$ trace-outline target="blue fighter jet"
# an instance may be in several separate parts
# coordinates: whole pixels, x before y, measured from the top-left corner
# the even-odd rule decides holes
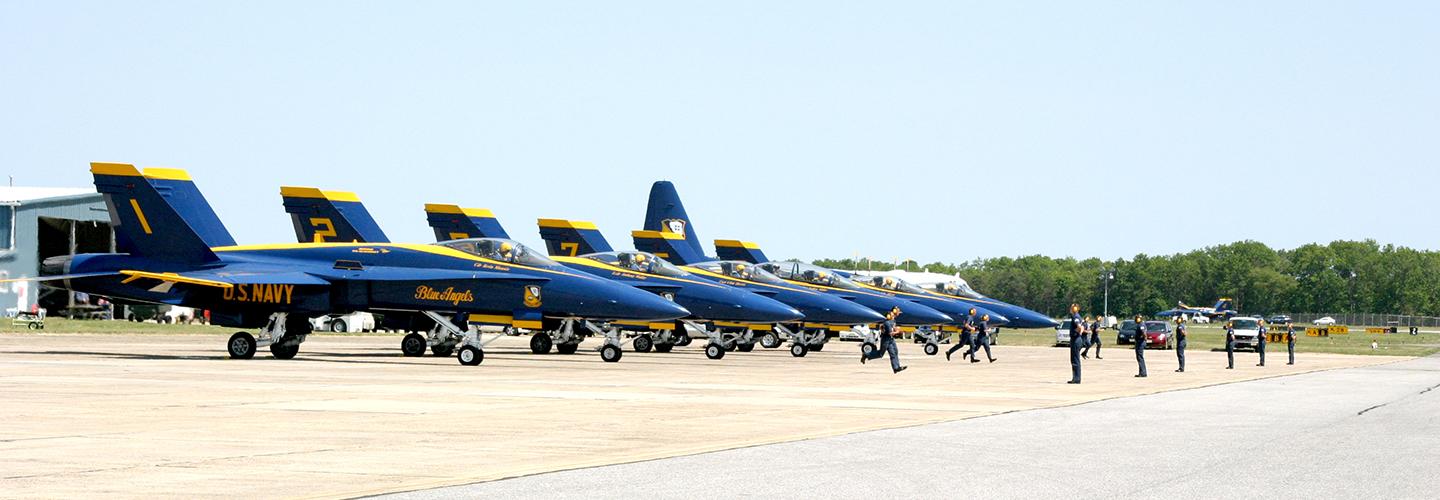
[[[424,314],[449,333],[462,365],[479,365],[483,360],[483,340],[462,327],[464,316],[474,314],[502,316],[539,328],[554,329],[587,318],[665,321],[689,315],[683,307],[640,290],[567,269],[543,256],[468,239],[434,246],[373,243],[319,243],[238,246],[184,170],[146,168],[143,173],[130,164],[91,163],[97,191],[103,194],[121,253],[87,254],[49,258],[43,263],[40,281],[59,282],[63,288],[111,298],[118,302],[168,304],[209,310],[214,324],[242,328],[261,328],[259,339],[247,332],[235,333],[226,344],[231,358],[252,358],[258,347],[267,347],[276,358],[293,359],[310,330],[307,316],[333,312],[394,311]]]

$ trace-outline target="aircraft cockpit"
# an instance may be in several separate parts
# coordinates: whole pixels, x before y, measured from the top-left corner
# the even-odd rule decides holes
[[[556,262],[516,241],[502,238],[472,238],[442,242],[437,244],[480,257],[506,263],[523,265],[549,267],[558,266]]]
[[[935,291],[939,292],[946,295],[976,299],[981,299],[985,297],[972,289],[965,280],[957,280],[941,283],[935,286]]]
[[[860,287],[846,278],[828,269],[796,261],[789,261],[785,262],[770,262],[759,264],[760,268],[770,272],[781,278],[800,281],[817,285],[848,289],[860,289]]]
[[[916,294],[924,294],[925,290],[907,281],[891,276],[864,276],[853,278],[863,283],[879,288],[891,291]]]
[[[652,274],[671,277],[684,277],[690,275],[675,265],[648,252],[630,251],[596,253],[583,257],[602,262],[631,271],[644,274]]]
[[[771,284],[784,284],[783,280],[753,264],[741,261],[710,261],[693,265],[692,267],[719,274],[736,279]]]

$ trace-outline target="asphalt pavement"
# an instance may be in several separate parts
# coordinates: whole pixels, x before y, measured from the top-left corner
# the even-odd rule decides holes
[[[1440,487],[1435,470],[1440,458],[1440,359],[1435,356],[1380,365],[1334,370],[1099,401],[1057,408],[1018,411],[951,422],[852,434],[679,457],[542,474],[499,481],[389,495],[389,499],[508,498],[652,498],[741,497],[914,498],[1078,498],[1437,498]]]

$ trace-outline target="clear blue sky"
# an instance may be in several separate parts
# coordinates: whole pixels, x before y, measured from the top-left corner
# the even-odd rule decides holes
[[[434,3],[290,2],[4,2],[0,10],[0,163],[21,185],[90,186],[87,161],[113,161],[188,169],[242,244],[293,239],[277,193],[282,183],[356,191],[396,241],[430,241],[421,207],[426,201],[492,208],[516,237],[537,246],[536,217],[591,219],[620,247],[629,248],[628,231],[640,225],[649,184],[658,178],[676,181],[702,237],[756,240],[773,257],[873,256],[958,261],[984,256],[1039,254],[1110,258],[1176,252],[1247,238],[1286,248],[1313,241],[1365,238],[1435,249],[1440,200],[1440,2],[873,2]]]

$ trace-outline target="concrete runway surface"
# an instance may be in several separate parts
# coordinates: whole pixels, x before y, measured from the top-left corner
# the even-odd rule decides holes
[[[470,498],[694,498],[699,491],[714,497],[939,498],[1438,498],[1440,490],[1435,470],[1440,458],[1440,357],[1434,356],[1390,364],[1320,372],[961,420],[628,464],[552,473],[508,480],[385,496],[390,500]]]
[[[225,360],[223,335],[70,335],[49,333],[0,335],[0,490],[6,498],[105,497],[350,497],[457,485],[638,461],[621,476],[595,469],[566,474],[604,474],[593,489],[580,479],[541,486],[551,475],[483,485],[519,496],[693,495],[697,492],[779,495],[795,491],[829,495],[878,493],[890,486],[913,497],[952,491],[920,487],[926,482],[845,472],[882,471],[881,458],[897,473],[938,482],[958,471],[957,460],[979,458],[998,477],[1023,473],[1032,487],[1063,475],[1046,457],[1081,454],[1097,475],[1090,485],[1123,484],[1118,458],[1172,448],[1170,436],[1237,415],[1236,431],[1259,425],[1265,408],[1289,408],[1273,424],[1306,422],[1402,395],[1380,373],[1403,381],[1411,371],[1342,371],[1317,376],[1354,377],[1365,390],[1289,388],[1296,378],[1268,379],[1247,393],[1228,386],[1099,404],[1096,408],[1131,408],[1135,413],[1075,408],[896,431],[884,442],[856,433],[1178,390],[1312,371],[1393,363],[1396,358],[1305,354],[1297,366],[1254,367],[1254,354],[1238,355],[1236,370],[1223,370],[1223,353],[1191,352],[1190,373],[1173,374],[1173,353],[1150,352],[1151,378],[1135,379],[1131,353],[1112,348],[1104,361],[1088,361],[1084,386],[1070,385],[1066,348],[998,346],[999,363],[946,362],[943,356],[924,356],[915,343],[900,346],[908,371],[894,376],[884,359],[861,366],[856,343],[838,343],[799,359],[782,349],[730,354],[721,360],[705,360],[700,343],[668,354],[626,352],[620,363],[605,363],[589,348],[576,355],[530,355],[525,337],[505,338],[488,348],[484,365],[466,368],[451,358],[399,356],[399,336],[314,336],[295,360]],[[986,457],[984,450],[1026,450],[1062,425],[1088,429],[1101,441],[1094,446],[1056,449],[1033,456],[1005,452]],[[644,461],[833,436],[840,438],[729,452],[760,457],[756,461],[702,466],[713,454],[662,462]],[[1121,425],[1146,426],[1151,435],[1136,449],[1117,450]],[[1231,406],[1185,403],[1214,390]],[[1209,451],[1173,459],[1194,466],[1207,463]],[[1156,469],[1155,478],[1190,477],[1174,466]],[[995,487],[981,476],[951,488]],[[1231,433],[1205,431],[1216,442],[1235,439]],[[1167,411],[1190,408],[1184,419]],[[1189,447],[1206,451],[1207,440]]]

